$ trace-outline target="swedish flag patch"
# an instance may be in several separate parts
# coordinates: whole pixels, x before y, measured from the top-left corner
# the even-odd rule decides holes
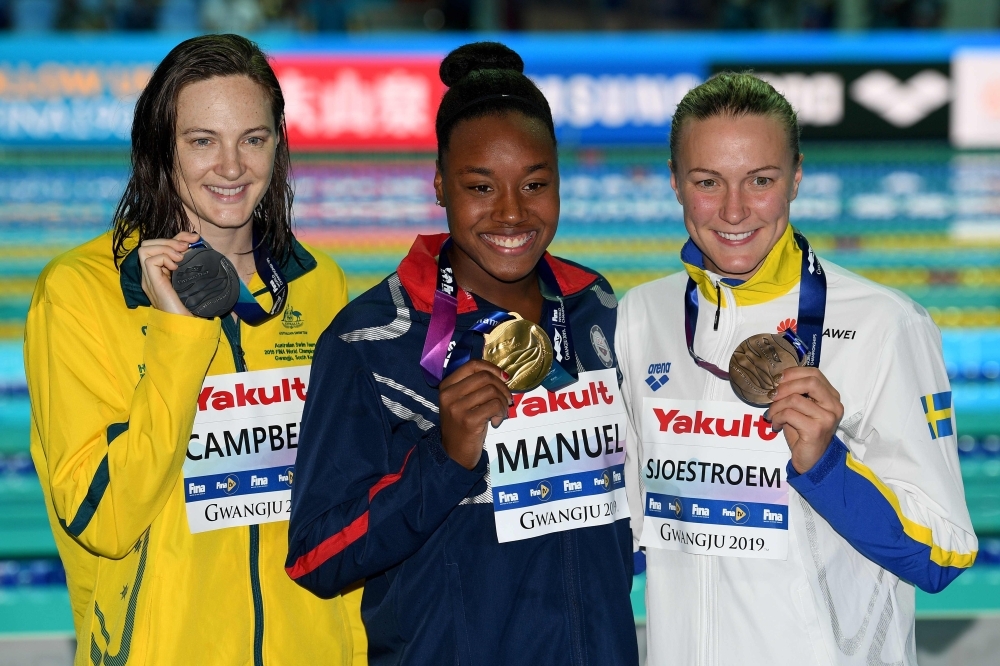
[[[949,436],[954,434],[952,422],[952,391],[921,396],[920,398],[932,439]]]

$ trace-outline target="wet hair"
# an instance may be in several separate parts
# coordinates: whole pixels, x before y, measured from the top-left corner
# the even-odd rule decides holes
[[[747,71],[743,72],[722,72],[689,91],[677,106],[673,117],[669,142],[672,161],[677,159],[681,134],[687,122],[721,116],[736,118],[743,116],[768,116],[778,121],[786,132],[788,143],[793,159],[797,159],[800,152],[799,146],[800,130],[795,112],[786,98],[769,83]]]
[[[505,45],[495,42],[478,42],[464,45],[450,52],[441,63],[439,73],[442,82],[449,88],[443,97],[437,113],[436,128],[439,162],[449,146],[450,136],[455,126],[464,120],[517,111],[528,117],[540,121],[548,131],[554,145],[556,141],[553,118],[548,102],[537,86],[523,74],[524,64],[520,56]]]
[[[231,34],[198,36],[182,42],[171,51],[156,68],[136,103],[131,133],[131,170],[125,190],[118,204],[112,222],[115,262],[122,260],[132,246],[130,239],[137,232],[139,241],[157,238],[170,238],[191,227],[175,185],[177,100],[180,91],[189,84],[217,77],[245,76],[259,85],[272,110],[278,142],[270,184],[252,214],[255,233],[280,263],[291,255],[293,237],[291,228],[293,191],[289,182],[290,163],[284,114],[284,99],[276,76],[261,48],[246,38]]]

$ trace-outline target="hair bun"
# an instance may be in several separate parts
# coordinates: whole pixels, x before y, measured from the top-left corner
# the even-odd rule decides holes
[[[522,58],[514,51],[501,43],[493,42],[477,42],[464,45],[454,50],[446,56],[439,67],[439,77],[446,86],[451,87],[473,71],[497,69],[498,70],[513,70],[519,73],[524,73],[524,64]]]

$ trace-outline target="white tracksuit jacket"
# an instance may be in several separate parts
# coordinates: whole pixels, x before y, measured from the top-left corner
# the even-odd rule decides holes
[[[957,453],[949,383],[942,357],[940,333],[926,311],[906,296],[821,260],[829,281],[820,368],[840,394],[846,411],[834,441],[814,468],[799,476],[788,464],[788,552],[786,560],[721,557],[647,548],[647,656],[651,665],[711,666],[736,664],[740,666],[916,664],[914,632],[915,586],[937,592],[973,563],[978,546],[966,506]],[[641,537],[648,455],[638,434],[655,414],[644,411],[645,398],[739,402],[728,383],[696,366],[685,346],[683,297],[689,274],[698,286],[700,305],[694,349],[702,358],[725,369],[736,345],[753,334],[780,331],[797,317],[801,254],[789,227],[754,278],[736,286],[720,285],[722,300],[718,329],[714,330],[717,276],[703,270],[701,254],[690,240],[681,253],[687,270],[630,290],[619,306],[616,346],[631,427],[626,472],[635,544]]]

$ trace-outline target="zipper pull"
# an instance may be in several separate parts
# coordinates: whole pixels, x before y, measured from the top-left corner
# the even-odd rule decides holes
[[[715,314],[713,331],[718,331],[721,309],[721,289],[720,282],[722,281],[717,281],[715,284],[717,292],[717,309]]]

